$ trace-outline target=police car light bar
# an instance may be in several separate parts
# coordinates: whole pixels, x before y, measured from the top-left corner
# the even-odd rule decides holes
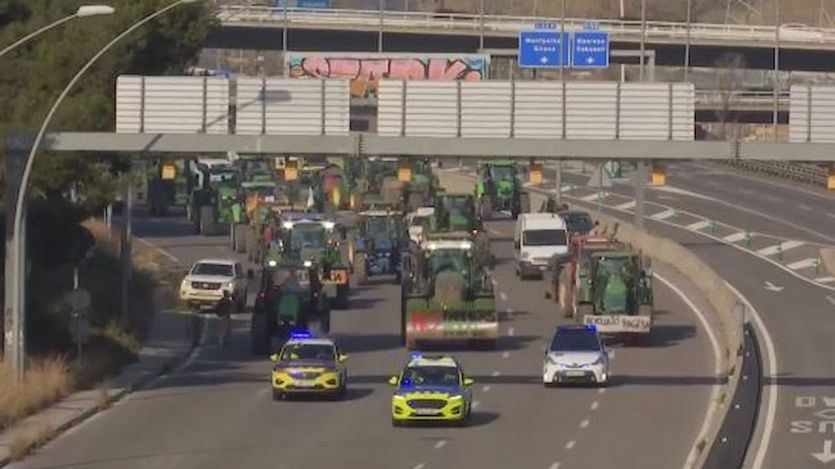
[[[302,330],[298,330],[296,331],[292,331],[290,334],[290,338],[293,339],[309,339],[314,337],[312,333],[310,331]]]
[[[409,354],[410,360],[422,359],[421,358],[423,357],[422,353],[418,352],[412,352]]]

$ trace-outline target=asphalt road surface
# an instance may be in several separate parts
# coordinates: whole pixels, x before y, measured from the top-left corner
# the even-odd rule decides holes
[[[831,443],[835,440],[835,363],[831,359],[835,354],[835,290],[808,281],[751,254],[692,232],[649,220],[648,228],[683,243],[699,255],[740,292],[749,306],[748,316],[757,327],[763,356],[765,384],[757,431],[746,461],[746,467],[782,469],[828,467],[835,461]],[[661,190],[647,190],[647,200],[707,217],[751,231],[788,239],[835,246],[835,197],[822,190],[794,183],[760,179],[722,167],[688,163],[672,165],[669,170],[669,187]],[[634,193],[630,185],[614,183],[610,192],[630,197]],[[565,180],[583,186],[588,177],[567,173]],[[613,216],[627,217],[621,212],[609,211]],[[672,193],[669,188],[685,190]],[[549,170],[545,177],[554,177]],[[820,271],[821,278],[829,274]]]
[[[250,354],[248,316],[236,316],[232,343],[225,348],[218,346],[219,323],[209,321],[205,340],[185,365],[60,437],[13,468],[291,468],[310,467],[431,469],[436,468],[577,468],[630,467],[667,469],[684,466],[707,414],[714,379],[715,359],[708,336],[691,308],[661,282],[656,282],[657,326],[652,344],[642,347],[613,345],[614,382],[607,388],[544,388],[541,383],[542,348],[561,317],[545,297],[542,281],[518,281],[510,264],[512,221],[496,221],[489,226],[498,236],[493,246],[500,262],[493,274],[498,306],[507,313],[500,326],[501,336],[496,351],[452,351],[475,381],[473,425],[465,428],[425,427],[391,428],[389,404],[392,391],[385,381],[403,365],[407,353],[399,344],[399,289],[386,280],[353,290],[350,310],[334,311],[331,333],[349,355],[349,392],[345,401],[271,401],[269,378],[271,362]],[[203,257],[233,257],[222,237],[194,237],[183,220],[138,218],[135,233],[164,250],[172,261],[188,265]],[[668,274],[698,304],[705,303],[672,273]]]

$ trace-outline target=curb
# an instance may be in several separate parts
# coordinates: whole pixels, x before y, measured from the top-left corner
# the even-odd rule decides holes
[[[48,437],[35,443],[30,444],[26,449],[27,454],[45,445],[59,437],[65,432],[100,412],[104,411],[128,395],[145,387],[160,377],[165,375],[173,370],[187,359],[197,346],[199,342],[199,337],[191,337],[188,341],[189,345],[181,354],[168,360],[155,370],[146,372],[133,382],[128,384],[113,394],[109,394],[104,405],[96,405],[84,411],[51,429]],[[13,462],[10,455],[0,456],[0,469]],[[203,317],[198,316],[199,326],[196,330],[202,330]],[[6,431],[11,431],[11,425]],[[62,401],[57,401],[54,405]]]

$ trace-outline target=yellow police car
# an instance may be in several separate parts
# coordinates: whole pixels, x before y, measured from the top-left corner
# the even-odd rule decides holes
[[[320,395],[336,399],[344,397],[347,387],[347,371],[344,365],[348,355],[342,355],[333,340],[325,338],[317,338],[306,332],[293,332],[279,353],[273,354],[270,358],[275,363],[272,374],[273,400],[279,400],[288,396],[304,394]]]
[[[391,405],[393,426],[399,426],[409,422],[422,421],[446,422],[465,425],[469,422],[471,414],[472,396],[471,388],[474,381],[466,376],[458,362],[450,356],[424,356],[419,353],[413,353],[401,373],[391,377],[389,383],[397,388],[392,398]]]

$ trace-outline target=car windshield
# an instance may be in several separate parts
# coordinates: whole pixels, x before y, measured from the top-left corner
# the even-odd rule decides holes
[[[219,276],[229,277],[233,276],[233,266],[228,264],[208,263],[197,263],[190,272],[194,275]]]
[[[450,366],[414,366],[408,368],[404,371],[401,383],[403,387],[418,386],[455,386],[460,384],[459,377],[459,372],[457,368]]]
[[[302,249],[321,249],[325,247],[326,235],[324,227],[318,224],[309,224],[305,225],[296,225],[290,232],[290,246],[292,251],[298,251]]]
[[[443,271],[453,271],[465,273],[467,269],[466,252],[467,251],[450,249],[444,249],[440,250],[437,250],[432,253],[429,260],[429,265],[433,274],[436,275]]]
[[[287,345],[282,349],[281,360],[335,360],[335,355],[334,346],[326,344],[312,344],[299,343]]]
[[[591,218],[587,213],[566,213],[562,217],[566,224],[569,231],[572,232],[586,233],[592,230],[594,226],[593,220]]]
[[[553,339],[550,346],[550,351],[564,352],[583,351],[597,351],[601,350],[601,345],[595,333],[591,331],[581,330],[558,330]]]
[[[553,230],[525,230],[523,233],[523,243],[527,246],[545,246],[566,245],[566,234],[565,230],[559,229]]]
[[[504,180],[508,180],[513,178],[512,168],[509,166],[492,166],[490,169],[490,175],[493,180],[498,181]]]

